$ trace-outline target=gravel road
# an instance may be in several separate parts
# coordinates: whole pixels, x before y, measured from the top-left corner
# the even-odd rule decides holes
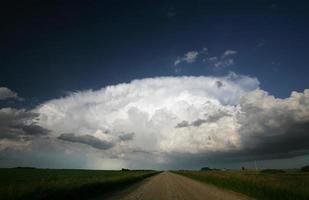
[[[124,191],[117,192],[109,197],[105,197],[104,199],[112,200],[116,200],[120,199],[125,200],[247,200],[252,199],[244,195],[227,190],[222,189],[217,187],[199,182],[186,177],[169,172],[163,172],[148,179],[142,183]]]

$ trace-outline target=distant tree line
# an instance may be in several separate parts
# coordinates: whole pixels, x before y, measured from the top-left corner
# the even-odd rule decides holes
[[[283,173],[286,171],[282,169],[264,169],[262,170],[258,170],[262,173]],[[226,171],[229,169],[223,168],[224,169],[213,168],[207,167],[203,167],[199,170],[202,171]],[[305,172],[309,172],[309,165],[307,165],[302,167],[301,166],[300,171]],[[243,171],[247,170],[243,165],[241,168],[242,172]],[[186,170],[181,170],[184,171]]]

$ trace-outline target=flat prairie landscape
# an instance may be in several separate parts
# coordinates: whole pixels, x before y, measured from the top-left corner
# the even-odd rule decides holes
[[[62,169],[58,170],[50,169],[0,169],[0,200],[8,200],[27,199],[31,200],[40,199],[91,199],[92,197],[99,196],[113,190],[118,189],[158,173],[153,171],[115,171],[93,170],[72,170]]]
[[[174,200],[180,199],[185,200],[200,200],[204,199],[213,200],[238,200],[257,199],[266,200],[271,199],[294,200],[305,200],[309,199],[309,173],[296,170],[275,170],[253,171],[248,170],[242,171],[237,170],[223,171],[176,171],[166,172],[141,170],[131,171],[115,171],[93,170],[47,169],[16,168],[12,169],[0,169],[0,200],[20,200],[27,199],[31,200],[62,199],[76,199],[113,200],[122,199],[131,200],[135,199],[144,200],[153,200],[157,199]]]

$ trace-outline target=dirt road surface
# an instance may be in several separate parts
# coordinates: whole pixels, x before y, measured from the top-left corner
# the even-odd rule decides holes
[[[152,177],[140,184],[124,191],[119,192],[112,195],[103,199],[112,200],[119,200],[117,199],[126,200],[247,200],[252,199],[246,196],[232,191],[226,190],[210,185],[199,182],[186,177],[169,172],[163,172],[153,177]]]

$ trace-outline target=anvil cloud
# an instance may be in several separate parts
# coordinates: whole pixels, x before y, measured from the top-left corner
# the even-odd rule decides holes
[[[49,131],[48,134],[54,146],[60,145],[69,155],[78,152],[83,157],[91,157],[92,168],[143,167],[158,166],[158,163],[167,166],[173,162],[173,157],[182,155],[204,159],[215,156],[217,160],[246,161],[256,159],[260,160],[292,157],[308,154],[309,146],[309,90],[305,90],[303,93],[293,92],[290,97],[283,99],[273,97],[259,87],[259,82],[257,78],[232,73],[222,77],[161,77],[141,79],[127,83],[109,86],[95,91],[91,90],[75,92],[61,98],[50,100],[40,105],[30,112],[37,115],[35,125]]]
[[[259,88],[259,82],[256,78],[233,74],[223,77],[163,77],[135,80],[129,83],[111,86],[95,91],[90,90],[73,93],[65,97],[49,101],[39,106],[35,111],[40,114],[39,124],[44,128],[52,131],[53,137],[63,138],[63,133],[73,133],[78,137],[92,136],[108,146],[108,155],[125,158],[138,151],[163,156],[174,154],[209,154],[221,152],[237,152],[237,157],[245,152],[252,152],[252,157],[267,158],[286,157],[298,155],[292,152],[304,152],[309,146],[305,141],[300,146],[286,144],[286,138],[297,140],[301,138],[308,138],[309,106],[308,89],[303,93],[293,92],[290,98],[284,99],[277,99]],[[126,134],[133,134],[125,140],[121,140]],[[245,155],[242,159],[250,159],[250,155]],[[277,143],[284,146],[274,149]]]

